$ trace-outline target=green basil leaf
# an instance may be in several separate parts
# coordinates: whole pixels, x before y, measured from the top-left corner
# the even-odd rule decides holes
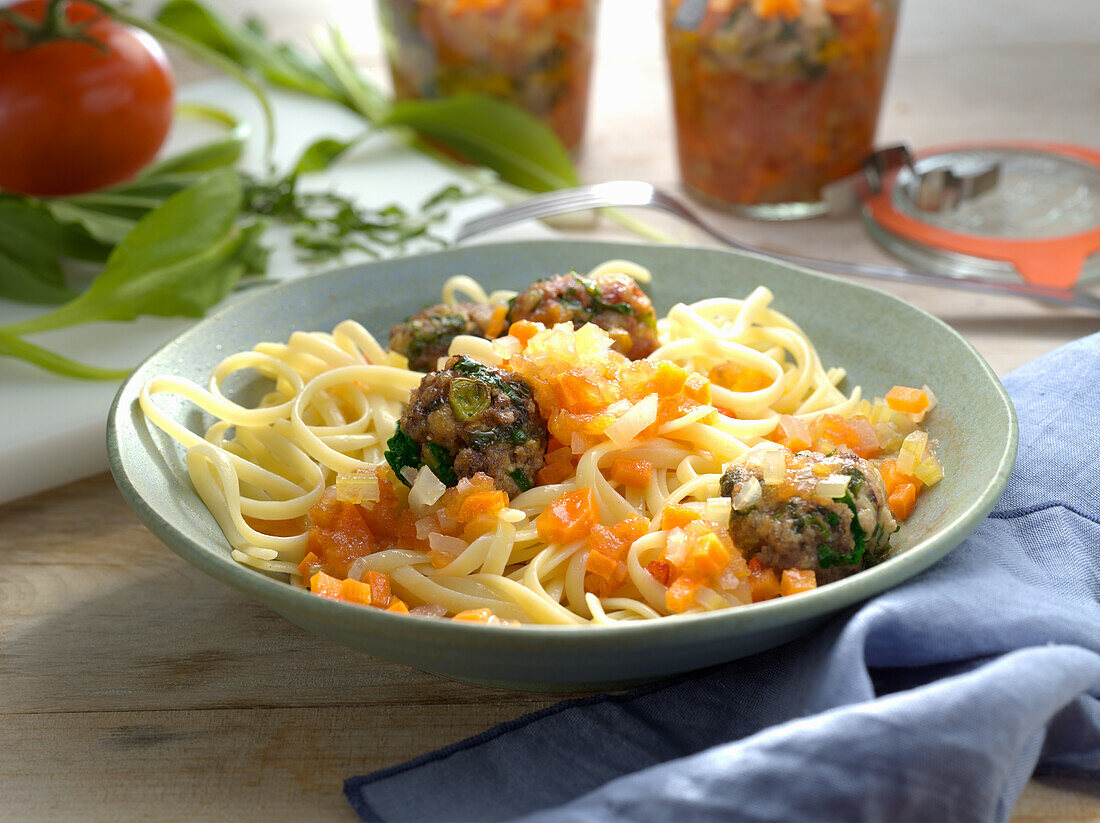
[[[479,95],[462,95],[438,100],[407,101],[395,104],[379,125],[407,127],[440,143],[470,161],[493,169],[507,182],[534,191],[544,191],[578,185],[579,181],[570,156],[558,137],[539,120],[519,107],[502,101]]]
[[[50,213],[44,204],[20,198],[10,198],[0,197],[0,246],[14,256],[26,261],[55,260],[60,257],[100,262],[106,259],[108,249],[80,228],[59,223]],[[64,282],[59,272],[50,275],[51,281],[62,286]]]
[[[6,356],[25,360],[41,368],[64,376],[92,380],[118,380],[124,378],[130,371],[125,369],[121,370],[105,369],[73,361],[47,349],[27,342],[16,336],[0,331],[0,356]]]
[[[58,328],[95,320],[128,320],[142,314],[197,316],[228,292],[247,267],[240,258],[250,259],[261,225],[243,230],[234,226],[241,206],[241,185],[239,176],[231,170],[216,171],[196,185],[173,196],[143,218],[113,250],[102,273],[82,295],[46,315],[6,327],[9,333],[21,334]]]
[[[240,160],[251,134],[251,129],[247,124],[239,123],[227,134],[179,154],[163,159],[146,168],[139,179],[144,180],[165,176],[211,171],[218,168],[233,166]]]

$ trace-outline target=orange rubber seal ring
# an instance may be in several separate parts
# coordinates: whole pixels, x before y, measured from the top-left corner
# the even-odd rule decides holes
[[[897,174],[897,169],[884,175],[882,189],[865,200],[865,206],[876,223],[899,236],[932,247],[981,258],[1011,262],[1026,282],[1061,289],[1070,289],[1076,285],[1085,261],[1100,249],[1100,227],[1073,234],[1051,238],[1033,239],[986,238],[960,234],[927,224],[899,212],[892,206],[891,197]],[[917,159],[945,153],[989,149],[1008,149],[1050,154],[1082,162],[1100,170],[1100,151],[1072,145],[1038,141],[1006,141],[989,143],[937,147],[920,152]]]

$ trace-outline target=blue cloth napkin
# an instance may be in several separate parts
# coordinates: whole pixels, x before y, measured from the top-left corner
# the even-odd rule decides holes
[[[1004,379],[1020,418],[1018,461],[1005,493],[990,517],[961,546],[919,577],[833,619],[824,629],[773,651],[625,694],[568,701],[402,765],[345,781],[346,795],[365,821],[602,821],[723,821],[1005,821],[1034,771],[1100,776],[1100,334],[1069,344],[1010,374]]]

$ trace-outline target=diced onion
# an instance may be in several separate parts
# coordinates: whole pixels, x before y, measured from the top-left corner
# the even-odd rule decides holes
[[[360,504],[379,502],[380,498],[380,487],[378,477],[374,472],[353,472],[344,474],[338,474],[335,483],[337,501]]]
[[[587,451],[588,447],[586,439],[578,432],[572,432],[570,447],[572,454],[577,455],[582,454]]]
[[[762,488],[758,479],[751,474],[743,483],[740,489],[732,499],[731,504],[733,510],[740,511],[746,510],[753,505],[760,499],[762,492]]]
[[[902,443],[897,460],[897,469],[904,474],[912,474],[923,456],[927,445],[927,433],[918,429],[907,435]]]
[[[509,360],[521,350],[521,344],[518,339],[509,335],[506,335],[493,341],[493,348],[496,354],[503,360]]]
[[[844,496],[847,491],[849,483],[851,479],[850,475],[832,474],[818,481],[815,487],[814,495],[820,499],[836,499]]]
[[[767,450],[761,455],[760,462],[764,483],[768,485],[777,485],[783,482],[786,476],[786,456],[781,450]]]
[[[428,539],[430,548],[435,551],[451,555],[457,555],[462,553],[467,547],[467,543],[458,537],[436,533],[432,533]]]
[[[707,610],[715,610],[727,608],[731,605],[729,601],[717,592],[710,588],[705,586],[699,586],[695,592],[695,602]]]
[[[688,538],[686,532],[682,529],[677,527],[670,530],[666,539],[666,544],[664,554],[664,559],[675,566],[679,567],[683,565],[688,553]]]
[[[439,522],[437,518],[433,516],[420,517],[415,523],[417,540],[427,540],[431,534],[440,530]]]
[[[706,500],[703,516],[706,520],[716,523],[723,524],[728,523],[731,514],[732,502],[730,497],[713,497]]]
[[[625,399],[620,399],[607,407],[607,413],[613,416],[617,417],[629,411],[632,407],[630,401]]]
[[[416,476],[409,493],[409,506],[415,512],[420,512],[437,502],[446,490],[446,486],[440,481],[428,466],[422,466]]]
[[[943,469],[937,458],[933,455],[929,453],[915,466],[913,473],[925,486],[931,486],[938,482],[943,478]]]
[[[410,614],[436,618],[441,618],[447,615],[447,610],[443,606],[432,603],[428,603],[410,609]]]
[[[857,520],[866,534],[871,534],[874,530],[877,524],[877,516],[874,510],[870,507],[864,506],[858,510]]]
[[[416,480],[418,475],[417,473],[417,469],[411,466],[405,466],[401,471],[402,478],[411,486]]]
[[[348,579],[361,580],[363,575],[367,568],[368,562],[368,556],[362,556],[355,559],[349,567],[347,574]]]
[[[620,448],[631,442],[640,433],[656,421],[658,409],[658,395],[654,393],[647,396],[637,403],[614,423],[607,427],[604,432],[613,443]]]
[[[874,424],[874,429],[882,450],[888,453],[896,451],[901,445],[903,438],[902,433],[895,424],[887,420],[883,420]]]

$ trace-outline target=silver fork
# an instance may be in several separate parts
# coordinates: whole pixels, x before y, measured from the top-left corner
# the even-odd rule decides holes
[[[614,181],[554,191],[533,196],[520,203],[503,207],[468,221],[461,226],[455,240],[459,242],[503,226],[566,213],[609,207],[642,207],[659,209],[677,216],[729,247],[813,269],[855,276],[947,287],[971,291],[1021,297],[1058,305],[1069,305],[1100,311],[1100,299],[1084,293],[1035,285],[1023,282],[1001,281],[920,271],[899,267],[829,260],[770,251],[743,243],[708,224],[678,198],[648,183],[637,181]]]

